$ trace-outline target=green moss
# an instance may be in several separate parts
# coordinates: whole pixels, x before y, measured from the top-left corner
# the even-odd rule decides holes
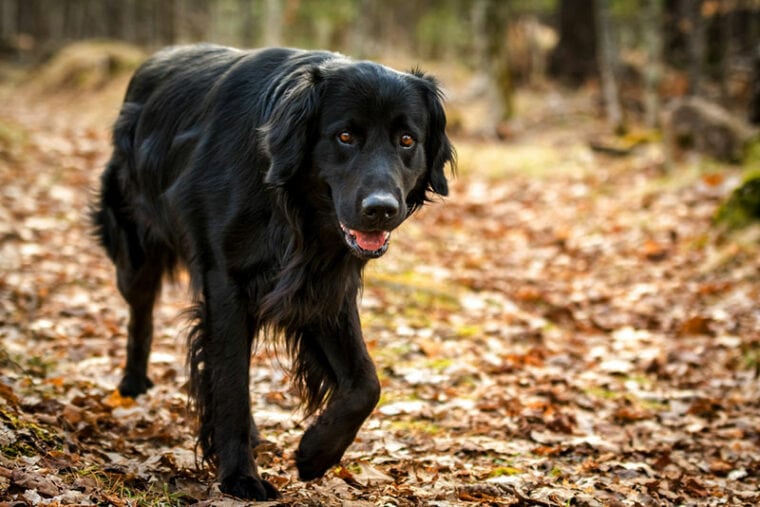
[[[744,365],[747,369],[753,369],[757,372],[760,371],[760,342],[752,342],[742,347],[742,358]]]
[[[725,226],[731,230],[739,229],[747,226],[760,220],[760,169],[750,174],[745,180],[729,197],[717,210],[715,216],[715,222]]]
[[[744,158],[743,161],[743,165],[748,168],[750,172],[756,176],[760,176],[760,137],[759,137],[746,145]]]
[[[524,470],[515,467],[507,466],[501,466],[496,468],[489,473],[489,477],[510,476],[518,475],[524,473]]]
[[[63,439],[59,435],[44,427],[21,418],[10,406],[0,406],[0,422],[16,437],[13,441],[0,447],[0,454],[10,458],[16,458],[22,456],[33,456],[53,450],[62,448]]]
[[[455,331],[456,335],[462,338],[471,338],[484,335],[483,327],[478,325],[472,324],[464,324],[457,327]]]
[[[0,160],[4,159],[9,160],[16,160],[21,158],[27,145],[29,135],[26,129],[20,125],[4,119],[0,119]]]
[[[125,500],[131,505],[142,506],[163,506],[170,507],[188,505],[193,500],[180,491],[176,491],[166,483],[153,482],[147,483],[141,479],[125,480],[124,474],[112,474],[91,466],[74,471],[66,476],[68,481],[74,482],[79,477],[86,477],[96,483],[98,489],[118,498]]]
[[[429,368],[439,373],[444,371],[450,367],[454,364],[453,360],[449,358],[436,358],[428,361],[426,365]]]
[[[614,400],[620,398],[620,393],[598,387],[594,387],[584,390],[585,394],[595,398],[599,398],[607,400]]]

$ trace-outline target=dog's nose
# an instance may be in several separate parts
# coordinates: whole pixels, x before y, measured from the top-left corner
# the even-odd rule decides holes
[[[364,198],[361,203],[361,211],[363,216],[372,220],[386,220],[394,218],[399,213],[399,202],[390,192],[375,192]]]

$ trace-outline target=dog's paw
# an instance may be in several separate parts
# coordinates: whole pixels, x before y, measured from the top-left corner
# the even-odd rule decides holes
[[[121,396],[135,398],[141,394],[146,393],[153,385],[152,381],[146,376],[138,377],[131,375],[125,375],[118,386],[118,390]]]
[[[262,500],[270,500],[280,498],[278,490],[270,483],[264,479],[247,476],[232,476],[221,481],[220,489],[223,493],[244,499],[261,501]]]
[[[297,456],[296,460],[296,464],[299,474],[299,479],[304,482],[319,478],[323,476],[331,466],[338,463],[333,463],[326,466],[322,463],[315,463]]]
[[[304,437],[296,453],[296,465],[299,472],[299,478],[303,481],[308,481],[322,477],[331,467],[338,464],[342,456],[342,451],[322,446],[317,447],[309,444],[311,440]]]

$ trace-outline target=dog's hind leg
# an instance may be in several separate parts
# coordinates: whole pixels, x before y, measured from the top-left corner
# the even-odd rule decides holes
[[[153,309],[157,294],[160,289],[162,270],[163,266],[159,259],[150,259],[143,254],[141,263],[135,267],[127,260],[120,260],[117,264],[117,280],[119,289],[129,306],[129,315],[127,353],[127,360],[124,375],[118,387],[121,396],[135,397],[146,392],[153,385],[147,376],[148,363],[153,334]]]
[[[156,296],[160,288],[162,272],[171,268],[171,251],[158,245],[146,246],[146,232],[135,217],[133,201],[126,189],[134,171],[133,152],[133,143],[142,108],[139,104],[127,102],[123,106],[114,129],[114,152],[101,178],[99,200],[92,211],[92,218],[96,234],[116,267],[118,288],[129,306],[130,312],[128,328],[127,361],[124,376],[119,386],[120,393],[124,396],[134,397],[147,391],[153,385],[146,375],[152,337],[152,314]]]
[[[147,391],[152,385],[147,376],[148,360],[152,338],[152,313],[156,296],[160,288],[162,272],[167,266],[167,252],[156,246],[147,251],[138,227],[125,198],[119,178],[120,174],[127,170],[125,159],[117,149],[102,176],[100,200],[92,215],[97,234],[116,268],[118,288],[129,306],[130,311],[128,329],[127,360],[124,376],[119,386],[120,395],[134,397]]]

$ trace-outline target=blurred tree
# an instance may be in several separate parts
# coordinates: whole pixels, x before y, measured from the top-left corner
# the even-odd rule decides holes
[[[559,5],[558,20],[559,42],[550,56],[548,68],[549,75],[572,86],[577,86],[581,84],[587,79],[597,74],[596,58],[596,32],[594,6],[593,0],[560,0]]]
[[[659,123],[659,115],[660,103],[658,90],[662,77],[663,70],[662,59],[662,18],[663,0],[644,0],[645,4],[642,12],[643,37],[647,55],[644,73],[644,88],[645,123],[648,128],[656,128]]]
[[[283,37],[284,5],[283,0],[265,0],[265,11],[263,29],[263,44],[266,46],[277,46],[282,44]]]
[[[253,4],[250,0],[238,0],[238,5],[237,9],[240,16],[241,25],[240,34],[240,44],[245,47],[251,47],[256,45],[256,17],[254,13]]]
[[[508,49],[506,41],[506,29],[509,16],[507,3],[496,0],[476,0],[473,7],[473,28],[474,44],[479,63],[478,69],[487,78],[494,107],[493,111],[494,115],[487,129],[497,131],[500,123],[504,122],[512,116],[514,111],[513,104],[514,89],[510,71]]]
[[[177,39],[173,42],[187,42],[207,39],[210,22],[210,2],[203,0],[176,0],[177,4],[177,9],[175,12],[177,28]]]
[[[371,51],[371,39],[369,31],[371,26],[370,17],[372,10],[373,0],[357,0],[357,14],[354,20],[354,28],[351,34],[349,44],[352,54],[359,58],[366,58]]]
[[[615,29],[610,14],[608,2],[596,0],[593,4],[598,37],[597,45],[597,59],[608,123],[617,132],[624,132],[624,121],[618,88],[618,48],[615,36]]]
[[[751,82],[750,99],[748,119],[751,123],[760,125],[760,41],[757,45],[753,59],[753,69]]]
[[[752,62],[760,36],[760,0],[600,0],[613,37],[619,44],[619,51],[605,43],[597,46],[597,38],[607,37],[598,26],[593,0],[0,0],[0,54],[30,61],[45,58],[68,42],[85,38],[113,38],[135,43],[151,49],[168,44],[204,41],[248,47],[278,45],[338,50],[357,57],[392,59],[407,66],[419,59],[442,59],[459,62],[485,76],[491,89],[495,125],[513,114],[512,95],[517,84],[540,84],[544,71],[565,83],[577,87],[590,78],[602,77],[607,104],[612,104],[610,76],[616,76],[621,112],[644,112],[648,126],[655,125],[660,94],[672,99],[689,91],[714,99],[731,108],[747,108],[753,93]],[[557,33],[547,26],[553,20]]]
[[[689,86],[688,91],[690,95],[700,95],[700,90],[703,71],[703,65],[705,57],[705,24],[702,12],[703,0],[681,0],[680,5],[682,19],[686,21],[686,30],[688,34],[689,76],[688,82]]]

